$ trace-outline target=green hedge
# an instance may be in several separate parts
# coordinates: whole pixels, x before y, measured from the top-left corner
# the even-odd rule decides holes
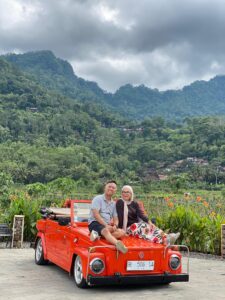
[[[180,206],[173,210],[162,217],[157,218],[157,225],[165,230],[167,229],[171,232],[180,232],[181,234],[178,242],[187,245],[191,251],[196,251],[205,253],[220,254],[221,236],[221,225],[225,220],[222,216],[218,215],[211,215],[202,217],[192,209],[184,206]]]

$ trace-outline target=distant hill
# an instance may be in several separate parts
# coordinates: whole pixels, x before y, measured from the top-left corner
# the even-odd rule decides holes
[[[32,76],[27,73],[22,72],[17,66],[0,57],[0,143],[8,140],[15,141],[21,141],[31,142],[37,139],[42,135],[44,139],[48,138],[49,143],[64,145],[70,141],[82,142],[90,135],[95,136],[98,129],[109,127],[119,124],[122,119],[118,114],[107,111],[97,103],[85,101],[84,103],[61,94],[55,89],[48,89],[36,81],[34,81]],[[64,70],[62,72],[62,65],[55,65],[54,68],[58,68],[58,72],[66,73],[68,77],[74,77],[69,64],[65,63]],[[50,73],[53,68],[51,64]]]
[[[85,80],[76,76],[71,65],[66,61],[56,57],[52,52],[47,50],[45,51],[31,52],[23,54],[9,54],[3,57],[10,62],[16,65],[22,70],[27,72],[34,76],[34,77],[40,84],[49,89],[51,89],[69,97],[75,98],[79,98],[81,100],[96,100],[100,101],[104,94],[103,90],[98,87],[97,83]]]
[[[212,115],[225,115],[225,76],[217,76],[206,83],[206,81],[197,81],[188,86],[187,86],[180,90],[170,90],[161,92],[156,89],[152,89],[148,88],[143,85],[136,87],[129,85],[122,86],[109,100],[109,103],[117,108],[121,112],[125,113],[131,117],[140,119],[151,116],[161,116],[167,119],[173,119],[180,120],[186,117],[201,115],[201,116]]]
[[[66,96],[83,101],[88,100],[96,103],[105,104],[105,106],[121,113],[127,118],[140,120],[154,116],[160,116],[166,119],[178,120],[179,121],[186,117],[210,115],[225,115],[225,76],[218,76],[208,81],[197,81],[186,87],[180,90],[170,90],[161,92],[156,89],[152,89],[142,85],[135,87],[129,84],[121,87],[114,93],[106,93],[94,82],[87,81],[75,75],[71,65],[67,62],[58,58],[50,51],[38,51],[18,55],[14,54],[9,54],[4,57],[9,61],[30,74],[43,86],[47,88],[61,93]]]
[[[156,174],[169,176],[182,172],[188,182],[198,181],[210,183],[225,182],[225,116],[220,118],[206,117],[187,118],[183,123],[167,122],[161,117],[156,117],[139,122],[127,120],[117,113],[105,109],[102,101],[108,105],[114,106],[132,118],[148,116],[160,112],[169,118],[185,116],[194,112],[200,114],[213,112],[224,113],[223,95],[224,77],[217,77],[208,82],[197,82],[181,91],[169,91],[164,93],[141,86],[135,88],[129,85],[122,87],[114,94],[105,94],[103,99],[96,93],[92,100],[87,100],[89,93],[75,85],[77,78],[73,73],[71,66],[67,63],[55,58],[51,53],[42,53],[43,59],[35,61],[35,57],[31,54],[30,65],[26,62],[26,69],[5,59],[0,57],[0,173],[11,176],[14,182],[23,183],[46,182],[62,177],[72,178],[84,187],[91,182],[95,185],[109,178],[119,178],[122,184],[133,182],[146,184],[154,178],[161,178]],[[73,88],[72,81],[77,89],[79,97],[68,97],[66,88],[64,94],[61,90],[64,85]],[[39,80],[37,73],[46,78],[46,82]],[[85,101],[79,99],[82,91]],[[57,78],[61,80],[62,85],[58,84]],[[177,104],[171,108],[173,102]]]

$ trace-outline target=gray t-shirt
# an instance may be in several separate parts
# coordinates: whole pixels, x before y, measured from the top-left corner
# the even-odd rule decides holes
[[[93,198],[91,206],[91,208],[88,223],[90,224],[91,222],[96,221],[96,220],[93,215],[93,211],[91,210],[95,209],[99,211],[99,213],[103,219],[107,224],[110,224],[110,222],[113,217],[117,217],[116,206],[114,201],[113,200],[109,201],[107,201],[104,194],[100,195],[99,195]]]

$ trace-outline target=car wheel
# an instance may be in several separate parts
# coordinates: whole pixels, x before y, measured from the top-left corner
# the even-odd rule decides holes
[[[35,251],[35,263],[38,265],[44,265],[48,263],[48,260],[45,260],[44,257],[44,253],[42,244],[42,240],[43,239],[39,238],[36,244]]]
[[[74,276],[75,284],[80,288],[85,288],[87,287],[87,283],[83,276],[82,265],[82,261],[80,257],[81,256],[77,256],[74,263]]]

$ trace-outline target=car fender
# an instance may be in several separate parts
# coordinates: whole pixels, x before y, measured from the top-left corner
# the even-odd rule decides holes
[[[36,248],[36,245],[39,238],[41,238],[42,242],[43,251],[44,255],[44,259],[48,260],[47,259],[47,253],[45,240],[44,233],[40,232],[38,232],[35,240],[34,248]]]
[[[74,252],[72,254],[70,260],[70,275],[74,274],[73,273],[73,270],[74,262],[77,256],[80,256],[82,261],[82,268],[84,277],[86,277],[87,264],[88,258],[88,249],[86,248],[76,248]]]
[[[80,249],[75,249],[71,257],[70,266],[70,274],[73,274],[73,268],[74,262],[76,258],[77,254],[78,255],[81,257],[82,263],[83,276],[86,278],[89,268],[89,266],[90,260],[94,258],[95,257],[101,257],[104,261],[105,263],[105,254],[101,252],[90,253],[88,248],[78,248]]]

